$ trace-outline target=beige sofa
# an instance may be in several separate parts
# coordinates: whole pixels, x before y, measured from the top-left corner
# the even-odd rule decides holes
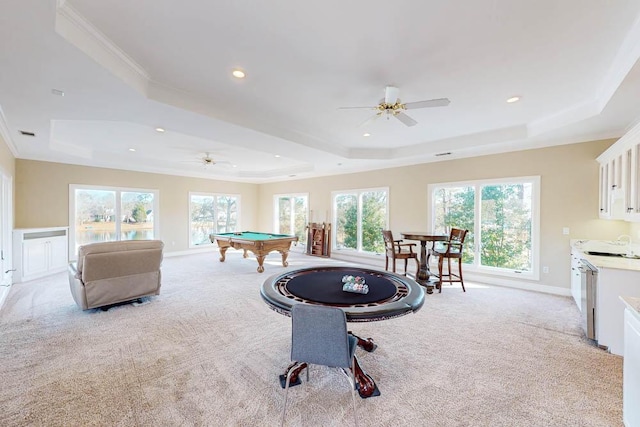
[[[158,240],[132,240],[128,241],[104,242],[84,245],[79,248],[77,262],[69,264],[69,279],[72,296],[77,304],[84,310],[132,300],[142,297],[159,294],[161,283],[161,273],[160,268],[163,256],[163,242]]]

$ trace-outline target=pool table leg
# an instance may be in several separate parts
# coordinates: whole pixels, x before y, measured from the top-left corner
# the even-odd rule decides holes
[[[257,255],[256,253],[256,258],[259,265],[257,269],[257,272],[261,273],[264,272],[264,268],[263,264],[265,257],[265,255]]]
[[[220,258],[219,260],[220,262],[224,262],[226,257],[226,252],[228,248],[229,247],[220,247],[219,250],[220,254]]]
[[[288,265],[288,260],[287,262],[288,255],[288,251],[279,251],[282,257],[282,263],[283,267],[287,267]]]
[[[243,258],[248,258],[248,251],[247,249],[243,249]]]

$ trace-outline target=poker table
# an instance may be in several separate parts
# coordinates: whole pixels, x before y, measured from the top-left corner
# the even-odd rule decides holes
[[[298,241],[298,237],[294,235],[278,234],[247,231],[240,232],[220,233],[210,234],[209,238],[212,243],[217,243],[220,254],[220,262],[224,262],[226,257],[226,251],[231,247],[235,249],[242,249],[244,258],[248,258],[248,251],[251,251],[256,257],[258,264],[257,272],[261,273],[265,270],[263,265],[266,255],[273,251],[277,251],[281,254],[283,267],[288,267],[287,257],[291,244]]]
[[[262,284],[261,295],[266,304],[275,311],[283,315],[290,316],[293,306],[297,304],[310,304],[337,307],[344,311],[348,322],[361,322],[380,321],[394,318],[418,311],[424,303],[424,289],[411,278],[390,272],[359,267],[339,266],[319,266],[288,271],[270,276]],[[363,371],[355,356],[354,361],[354,373],[360,396],[364,398],[379,395],[379,391],[373,379]],[[366,294],[362,294],[343,291],[342,276],[349,275],[363,277],[370,291]],[[358,346],[369,352],[374,351],[377,346],[371,338],[363,339],[350,332],[358,341]],[[296,385],[300,383],[298,375],[306,365],[296,365],[296,372],[291,373],[291,385]],[[285,376],[295,364],[291,364],[287,369]]]

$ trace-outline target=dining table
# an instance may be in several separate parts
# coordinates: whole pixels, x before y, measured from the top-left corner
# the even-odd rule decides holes
[[[410,232],[401,232],[401,235],[404,240],[410,240],[419,241],[421,246],[420,253],[420,268],[416,278],[416,282],[425,287],[427,294],[432,294],[435,286],[439,286],[440,279],[438,275],[430,271],[429,262],[431,251],[437,241],[447,241],[450,235],[437,232],[427,231],[412,231]],[[428,242],[431,242],[430,248],[426,246]]]

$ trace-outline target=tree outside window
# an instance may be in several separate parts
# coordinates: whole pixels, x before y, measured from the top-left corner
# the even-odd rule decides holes
[[[306,245],[307,236],[307,232],[306,228],[308,223],[308,196],[306,195],[282,195],[276,196],[275,205],[276,210],[275,215],[276,220],[275,229],[276,233],[280,234],[297,235],[299,244]]]
[[[197,194],[195,193],[190,193],[190,245],[194,246],[210,244],[209,234],[232,232],[237,231],[239,210],[239,196],[231,195]]]
[[[537,200],[538,180],[531,178],[517,178],[500,182],[479,182],[467,184],[437,184],[432,186],[432,205],[433,227],[436,232],[448,233],[452,227],[469,230],[465,243],[465,250],[463,261],[479,268],[483,267],[514,272],[531,272],[535,263],[536,254],[533,249],[533,244],[536,234],[538,218],[534,207]]]
[[[388,220],[388,205],[387,190],[377,190],[363,190],[334,193],[333,199],[334,203],[334,248],[338,250],[344,249],[370,253],[384,253],[384,242],[380,231],[387,228]]]
[[[91,243],[124,240],[131,240],[154,239],[158,232],[154,219],[158,203],[158,190],[124,189],[125,188],[70,185],[70,211],[74,213],[73,224],[70,233],[71,240],[74,244],[70,246],[70,256],[74,257],[80,245]]]

